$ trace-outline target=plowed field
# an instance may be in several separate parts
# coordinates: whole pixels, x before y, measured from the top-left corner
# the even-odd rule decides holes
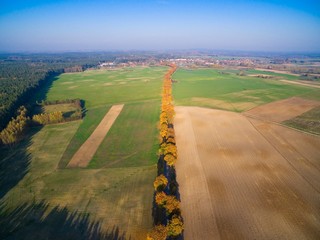
[[[320,138],[302,133],[262,120],[252,119],[237,113],[194,107],[176,107],[175,128],[179,158],[176,166],[178,180],[180,187],[182,213],[185,223],[185,239],[320,239]]]

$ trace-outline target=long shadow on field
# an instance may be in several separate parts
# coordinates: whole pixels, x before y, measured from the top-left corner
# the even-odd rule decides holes
[[[27,174],[31,160],[31,156],[27,153],[27,149],[30,145],[32,136],[41,129],[38,128],[36,129],[32,129],[26,138],[21,141],[14,146],[9,147],[3,146],[0,147],[0,151],[1,155],[0,160],[0,199],[5,196],[8,191],[17,185],[22,178]]]
[[[37,114],[42,113],[41,108],[40,109],[36,107],[36,103],[39,102],[47,100],[47,95],[52,86],[54,81],[56,81],[59,77],[60,73],[51,73],[39,86],[39,87],[29,94],[27,103],[25,104],[28,106],[28,110],[29,110],[31,114]]]
[[[4,146],[0,146],[0,199],[5,196],[8,191],[17,185],[22,178],[27,174],[31,159],[31,156],[28,154],[27,149],[31,144],[31,140],[33,135],[40,131],[41,127],[34,128],[28,128],[26,135],[22,141],[10,147]],[[46,96],[48,92],[52,86],[53,82],[58,79],[59,73],[52,73],[44,80],[40,84],[37,88],[29,90],[22,99],[29,99],[24,101],[22,100],[18,103],[26,105],[28,110],[29,114],[39,113],[36,105],[36,101],[41,102],[42,100],[46,100]]]
[[[16,239],[22,239],[26,240],[30,239],[45,239],[52,240],[50,239],[87,240],[125,240],[125,233],[121,233],[118,227],[114,227],[107,232],[102,232],[101,227],[101,223],[96,221],[93,222],[89,220],[89,214],[79,214],[76,212],[69,212],[66,207],[62,208],[57,206],[50,210],[48,204],[43,201],[35,204],[25,204],[21,205],[12,211],[5,210],[5,205],[0,206],[0,239],[7,240]]]

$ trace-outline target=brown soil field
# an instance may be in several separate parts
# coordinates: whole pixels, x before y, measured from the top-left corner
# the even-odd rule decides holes
[[[294,97],[282,100],[273,102],[260,106],[254,108],[250,110],[245,112],[244,115],[249,116],[253,116],[262,119],[274,122],[280,122],[291,119],[304,113],[314,108],[315,107],[320,106],[320,102],[318,101],[309,100],[297,97]]]
[[[103,140],[113,124],[120,113],[124,105],[113,105],[94,131],[90,136],[78,150],[72,158],[67,166],[68,167],[85,167],[87,166],[97,150]]]
[[[179,157],[176,165],[177,177],[180,187],[182,213],[185,223],[185,230],[184,235],[186,240],[197,239],[320,239],[320,137],[309,135],[265,121],[249,118],[241,114],[231,112],[193,107],[176,107],[175,128]]]

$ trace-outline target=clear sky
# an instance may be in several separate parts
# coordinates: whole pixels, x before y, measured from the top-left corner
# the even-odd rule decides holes
[[[0,0],[0,51],[84,51],[107,50],[165,50],[198,49],[272,51],[313,51],[320,52],[320,0],[237,0],[200,0],[196,1],[184,0],[25,0]]]

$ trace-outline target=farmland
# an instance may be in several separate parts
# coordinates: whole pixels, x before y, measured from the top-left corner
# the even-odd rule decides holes
[[[137,67],[135,68],[122,68],[114,70],[104,70],[86,71],[82,73],[71,73],[60,75],[53,83],[46,94],[46,100],[50,101],[79,98],[84,100],[86,109],[85,116],[82,120],[33,128],[25,139],[11,149],[3,150],[4,156],[1,160],[2,167],[8,165],[7,169],[16,169],[22,171],[21,175],[16,176],[6,173],[1,185],[3,198],[1,202],[2,221],[1,225],[6,227],[1,236],[10,236],[14,238],[21,234],[31,236],[33,229],[42,227],[38,234],[39,238],[58,237],[65,232],[70,232],[70,238],[77,238],[79,233],[75,230],[82,225],[83,236],[94,234],[98,236],[121,237],[143,239],[152,226],[151,210],[153,189],[152,183],[156,174],[156,146],[158,142],[158,134],[157,125],[160,108],[161,89],[163,77],[168,68],[164,67]],[[74,154],[93,132],[110,108],[116,104],[125,104],[123,109],[100,146],[87,168],[67,168],[67,165]],[[13,226],[10,221],[4,221],[9,218],[16,219],[18,225]],[[65,105],[61,105],[66,111],[70,109]],[[68,221],[75,221],[73,225],[68,225]],[[13,161],[20,166],[11,165]],[[21,224],[29,227],[20,228]],[[19,183],[14,187],[14,182]],[[55,230],[58,225],[60,230]]]
[[[287,74],[271,73],[269,78],[261,78],[270,72],[247,69],[243,76],[238,69],[196,69],[180,68],[173,75],[173,97],[176,113],[174,125],[179,156],[176,167],[186,239],[277,239],[289,238],[318,239],[320,216],[318,209],[319,189],[319,153],[320,136],[304,133],[318,131],[312,124],[319,119],[320,89],[286,83],[280,80],[296,81],[296,76]],[[151,230],[153,221],[151,213],[153,190],[152,184],[157,174],[157,154],[159,146],[159,118],[163,77],[167,71],[168,67],[127,67],[123,68],[90,70],[84,72],[61,74],[40,96],[46,96],[45,100],[51,101],[80,98],[84,103],[84,118],[80,120],[32,128],[27,134],[26,138],[11,148],[1,148],[1,182],[0,223],[3,227],[0,236],[15,238],[20,235],[34,237],[34,229],[42,229],[37,232],[39,239],[50,237],[60,238],[66,234],[72,239],[104,238],[119,239],[145,239],[147,232]],[[90,137],[110,110],[121,105],[121,111],[92,157],[87,166],[68,166],[73,156]],[[43,106],[45,112],[59,111],[74,112],[73,106],[66,104]]]
[[[304,133],[309,130],[301,123],[307,119],[319,120],[317,107],[320,102],[319,89],[308,87],[300,87],[280,82],[276,79],[265,79],[252,76],[239,76],[231,72],[222,74],[213,69],[179,69],[174,76],[174,93],[176,105],[176,115],[174,124],[176,132],[176,139],[179,155],[176,167],[181,197],[181,206],[185,224],[184,239],[318,239],[320,235],[319,189],[320,183],[319,172],[320,140],[319,136]],[[284,123],[294,127],[300,119],[300,127],[304,132],[285,127]]]
[[[247,110],[259,105],[270,102],[295,96],[302,96],[307,98],[318,99],[320,98],[319,90],[308,87],[303,87],[287,84],[275,79],[263,79],[251,76],[242,76],[236,75],[237,71],[232,71],[234,72],[212,69],[198,69],[194,70],[188,69],[181,69],[175,73],[173,77],[177,83],[173,86],[175,101],[176,105],[191,106],[199,106],[226,110],[240,112]],[[254,73],[262,73],[266,74],[269,73],[255,70]],[[287,79],[285,74],[276,74],[279,75],[283,75],[283,79]],[[276,73],[270,73],[273,75]]]

